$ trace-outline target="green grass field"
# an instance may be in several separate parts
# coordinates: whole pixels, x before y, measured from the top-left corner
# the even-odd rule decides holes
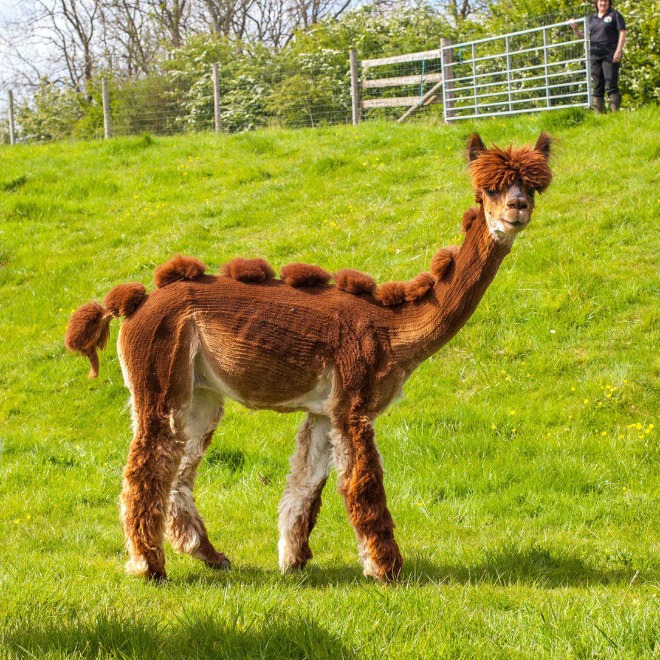
[[[0,148],[0,658],[393,658],[660,657],[660,460],[659,427],[660,112],[648,109],[601,118],[568,113],[445,126],[377,124],[293,132],[269,131],[229,136],[212,135]],[[130,437],[130,415],[114,344],[120,323],[115,322],[98,381],[87,381],[88,361],[64,351],[63,334],[72,309],[127,280],[150,284],[154,267],[177,252],[196,255],[213,271],[233,256],[263,256],[277,269],[293,260],[365,270],[381,281],[403,279],[427,269],[436,248],[460,241],[460,216],[473,202],[463,154],[466,137],[476,128],[488,143],[533,142],[543,127],[559,138],[553,158],[555,179],[470,322],[453,341],[412,376],[401,401],[376,422],[388,496],[405,562],[403,584],[387,587],[361,577],[355,544],[333,477],[311,543],[315,556],[302,574],[281,577],[277,568],[277,508],[301,416],[248,411],[232,404],[200,470],[196,498],[215,544],[234,561],[231,572],[215,572],[166,548],[170,581],[160,587],[125,576],[123,538],[117,517],[121,475]]]

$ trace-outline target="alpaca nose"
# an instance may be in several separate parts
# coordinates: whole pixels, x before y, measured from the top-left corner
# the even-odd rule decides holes
[[[523,195],[516,195],[511,197],[507,198],[507,208],[519,210],[523,210],[528,208],[528,203],[526,199]]]

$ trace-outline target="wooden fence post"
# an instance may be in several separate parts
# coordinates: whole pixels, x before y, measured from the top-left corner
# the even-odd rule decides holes
[[[215,132],[221,132],[222,128],[221,117],[221,103],[220,90],[219,67],[219,63],[213,63],[212,68],[212,74],[214,97],[214,128]]]
[[[12,90],[8,90],[9,116],[9,126],[10,144],[13,145],[16,143],[15,120],[14,113],[14,99]]]
[[[103,77],[102,80],[102,102],[103,106],[104,128],[104,138],[109,139],[111,135],[111,115],[110,106],[109,87],[107,78]]]
[[[350,63],[351,85],[352,113],[352,122],[354,126],[358,125],[361,119],[360,104],[359,79],[359,64],[356,49],[350,49]]]
[[[452,49],[442,50],[442,63],[443,83],[445,92],[444,97],[446,105],[444,109],[445,120],[449,119],[453,113],[455,96],[452,90],[452,86],[454,76],[452,63],[453,63]],[[445,48],[451,45],[451,40],[446,38],[441,38],[441,48]]]

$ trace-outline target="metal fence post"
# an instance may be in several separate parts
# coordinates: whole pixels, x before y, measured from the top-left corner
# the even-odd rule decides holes
[[[548,50],[547,31],[544,26],[544,28],[542,32],[543,36],[543,44],[544,64],[544,68],[546,99],[546,108],[551,106],[549,82],[548,71]]]
[[[582,28],[584,45],[586,78],[587,86],[587,99],[586,106],[591,109],[592,105],[592,90],[591,69],[589,48],[590,47],[587,17],[582,18],[583,23]]]
[[[16,140],[15,124],[14,109],[14,99],[12,90],[8,90],[9,116],[9,124],[10,144],[15,146]]]
[[[454,77],[453,68],[453,50],[451,47],[451,40],[447,38],[441,38],[441,45],[442,55],[441,62],[442,70],[444,113],[444,120],[448,121],[452,114],[454,103],[454,94],[452,90],[452,82]]]
[[[477,80],[476,57],[476,46],[474,42],[472,45],[472,64],[473,82],[474,104],[475,115],[479,115],[478,96]]]
[[[109,139],[111,135],[111,115],[110,106],[109,87],[107,78],[103,77],[102,80],[102,102],[103,106],[104,128],[104,138]]]
[[[352,124],[355,126],[359,124],[361,119],[360,107],[359,84],[359,63],[356,49],[350,49],[350,64],[351,86],[352,114]]]
[[[513,108],[512,103],[512,97],[511,74],[511,68],[510,45],[509,36],[506,36],[505,41],[506,62],[507,72],[507,83],[508,103],[509,111],[511,112]]]
[[[219,67],[219,63],[213,63],[212,68],[213,89],[214,95],[214,126],[215,132],[221,132],[222,128],[221,117],[221,101],[220,90]]]

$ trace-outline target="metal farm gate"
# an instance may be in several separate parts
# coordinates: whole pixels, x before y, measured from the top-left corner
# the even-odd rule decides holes
[[[442,47],[444,120],[448,121],[507,114],[534,112],[569,107],[590,107],[590,84],[588,46],[588,32],[585,18],[575,20],[444,47]]]
[[[354,124],[370,109],[404,107],[408,108],[398,120],[403,121],[425,106],[442,102],[444,121],[543,111],[571,107],[589,107],[591,94],[588,33],[585,17],[550,25],[453,45],[444,40],[441,49],[358,62],[356,51],[351,51],[351,65]],[[385,66],[387,74],[374,77],[374,68],[382,71]],[[411,96],[411,87],[415,88],[415,95]]]

